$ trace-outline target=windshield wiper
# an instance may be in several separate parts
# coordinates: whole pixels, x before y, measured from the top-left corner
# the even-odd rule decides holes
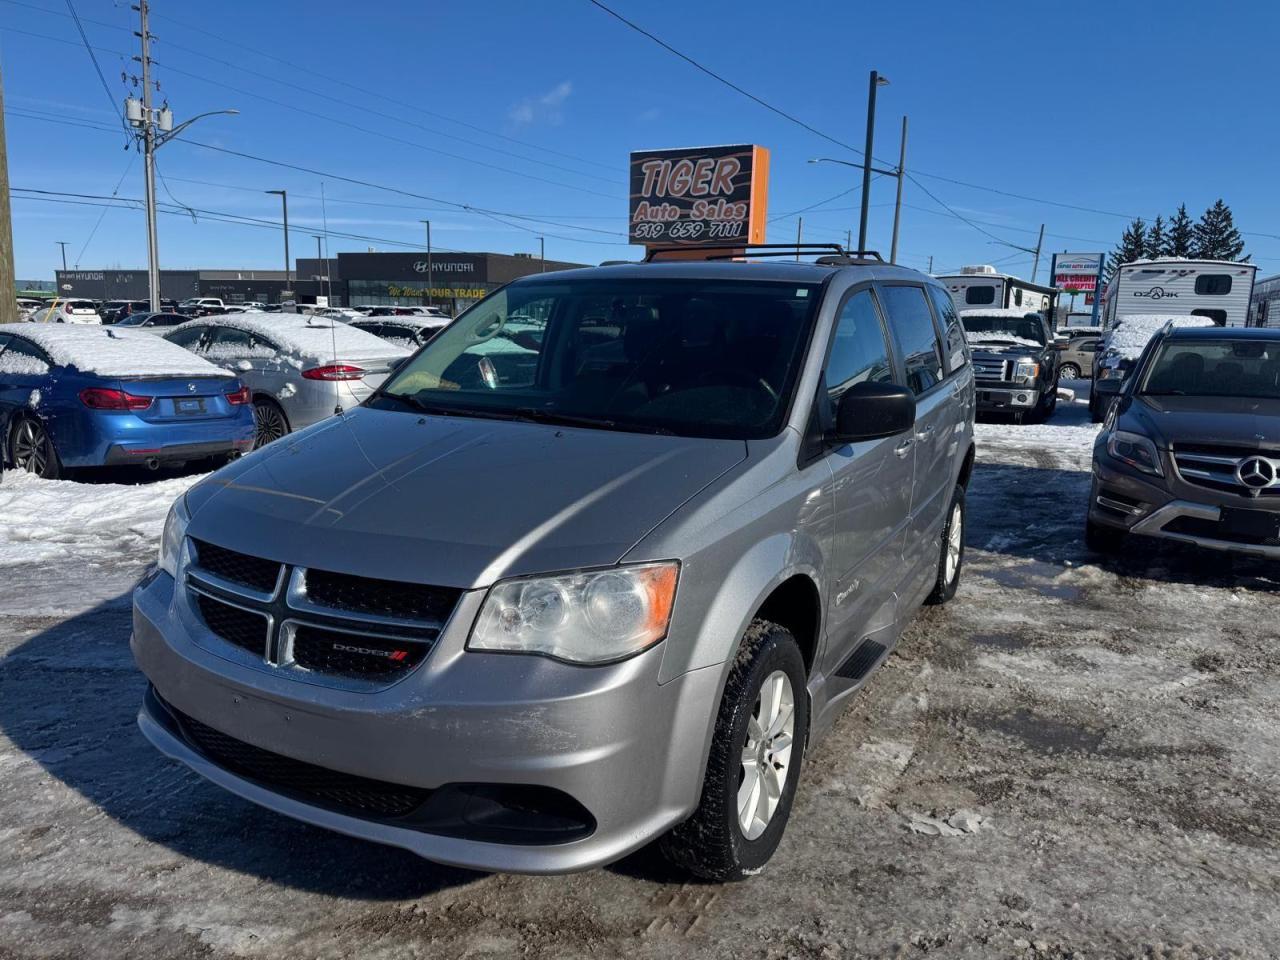
[[[534,407],[519,407],[514,412],[515,418],[535,422],[593,427],[612,429],[617,425],[614,420],[583,415],[565,413]]]
[[[513,420],[518,417],[503,411],[490,411],[471,408],[459,408],[426,403],[413,394],[399,394],[384,392],[378,396],[402,402],[420,413],[432,416]]]

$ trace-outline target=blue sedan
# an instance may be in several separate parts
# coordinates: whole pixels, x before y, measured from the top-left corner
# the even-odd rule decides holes
[[[252,449],[256,429],[250,392],[236,377],[177,346],[145,333],[114,331],[111,327],[22,324],[0,328],[0,454],[8,466],[54,480],[72,468],[109,465],[178,463],[200,459],[225,460]]]

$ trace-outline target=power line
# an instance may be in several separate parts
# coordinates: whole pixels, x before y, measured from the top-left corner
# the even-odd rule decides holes
[[[110,87],[107,82],[97,59],[95,51],[89,41],[80,19],[73,5],[72,0],[65,0],[70,17],[74,22],[83,44],[88,54],[113,111],[118,111],[118,105]],[[129,132],[122,116],[121,122],[126,132]]]
[[[92,241],[105,217],[108,208],[104,208],[90,232],[73,263],[77,267],[83,259],[89,245]],[[124,171],[112,191],[111,197],[117,197],[120,189],[131,170],[137,153],[131,155]]]

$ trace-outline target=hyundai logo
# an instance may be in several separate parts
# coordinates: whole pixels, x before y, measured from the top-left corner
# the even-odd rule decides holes
[[[413,266],[413,270],[418,273],[424,273],[428,272],[429,266],[428,262],[424,260],[414,262]]]
[[[1274,485],[1277,479],[1277,469],[1275,463],[1268,459],[1260,457],[1253,457],[1240,462],[1236,470],[1237,479],[1243,485],[1254,490],[1259,490]]]

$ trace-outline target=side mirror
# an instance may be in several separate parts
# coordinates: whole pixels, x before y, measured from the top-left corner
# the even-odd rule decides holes
[[[909,389],[891,384],[864,382],[852,386],[842,394],[837,403],[834,428],[828,432],[827,439],[839,444],[881,439],[910,431],[915,423],[915,396]]]

